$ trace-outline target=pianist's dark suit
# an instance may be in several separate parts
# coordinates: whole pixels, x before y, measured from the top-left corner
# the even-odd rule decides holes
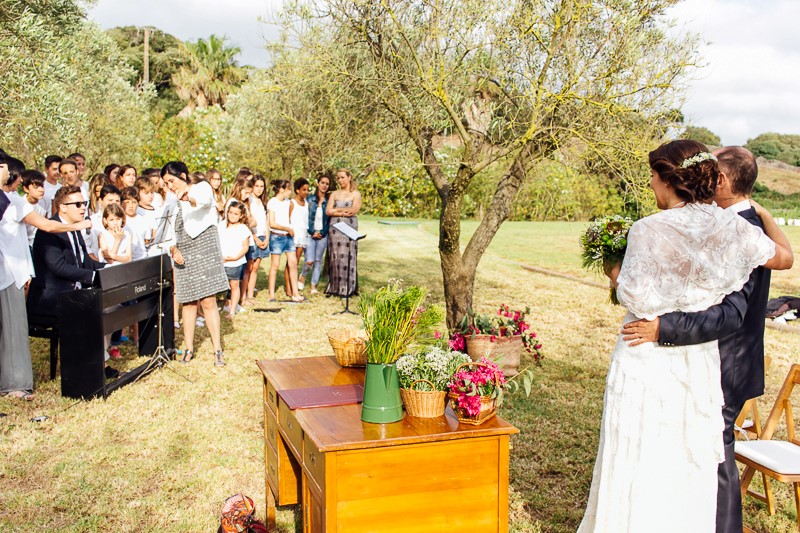
[[[33,258],[35,274],[30,287],[27,305],[29,315],[56,316],[57,295],[62,292],[74,290],[76,282],[80,282],[83,287],[88,287],[92,284],[95,270],[103,268],[106,264],[95,261],[89,257],[81,232],[59,233],[49,233],[38,230],[33,245]],[[82,260],[76,258],[71,240],[72,235],[76,236],[82,251]],[[51,219],[61,221],[56,214]]]

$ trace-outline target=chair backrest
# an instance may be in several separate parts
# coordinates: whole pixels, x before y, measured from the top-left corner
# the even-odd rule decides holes
[[[761,438],[765,440],[771,439],[780,421],[781,415],[785,413],[787,430],[787,440],[799,446],[800,446],[800,440],[796,439],[791,399],[791,395],[795,385],[800,383],[800,364],[793,364],[790,369],[784,382],[779,392],[774,405],[768,417],[765,422]]]
[[[745,421],[748,417],[752,417],[753,426],[746,429],[747,434],[753,433],[757,438],[761,438],[762,432],[762,427],[757,402],[757,398],[752,398],[747,400],[735,421],[736,428],[744,428]],[[765,378],[771,365],[772,357],[764,355],[764,370]]]

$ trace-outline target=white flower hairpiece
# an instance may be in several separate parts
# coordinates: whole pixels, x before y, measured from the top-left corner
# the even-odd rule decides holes
[[[712,154],[708,152],[700,152],[694,156],[686,159],[682,162],[680,166],[684,169],[707,160],[717,161],[717,158]]]

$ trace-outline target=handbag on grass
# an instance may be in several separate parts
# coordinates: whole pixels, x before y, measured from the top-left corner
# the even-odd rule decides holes
[[[221,516],[221,523],[217,533],[268,533],[268,529],[264,523],[255,518],[255,506],[252,499],[239,493],[226,499],[223,505]]]

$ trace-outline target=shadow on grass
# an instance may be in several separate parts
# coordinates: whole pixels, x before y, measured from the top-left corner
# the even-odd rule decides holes
[[[607,368],[599,366],[579,366],[559,360],[548,359],[544,365],[536,368],[532,395],[526,398],[523,392],[507,396],[500,415],[522,430],[521,434],[512,438],[512,450],[510,462],[510,478],[512,487],[526,498],[525,509],[535,519],[540,521],[543,531],[559,532],[576,530],[582,517],[589,490],[598,441],[604,388]]]

